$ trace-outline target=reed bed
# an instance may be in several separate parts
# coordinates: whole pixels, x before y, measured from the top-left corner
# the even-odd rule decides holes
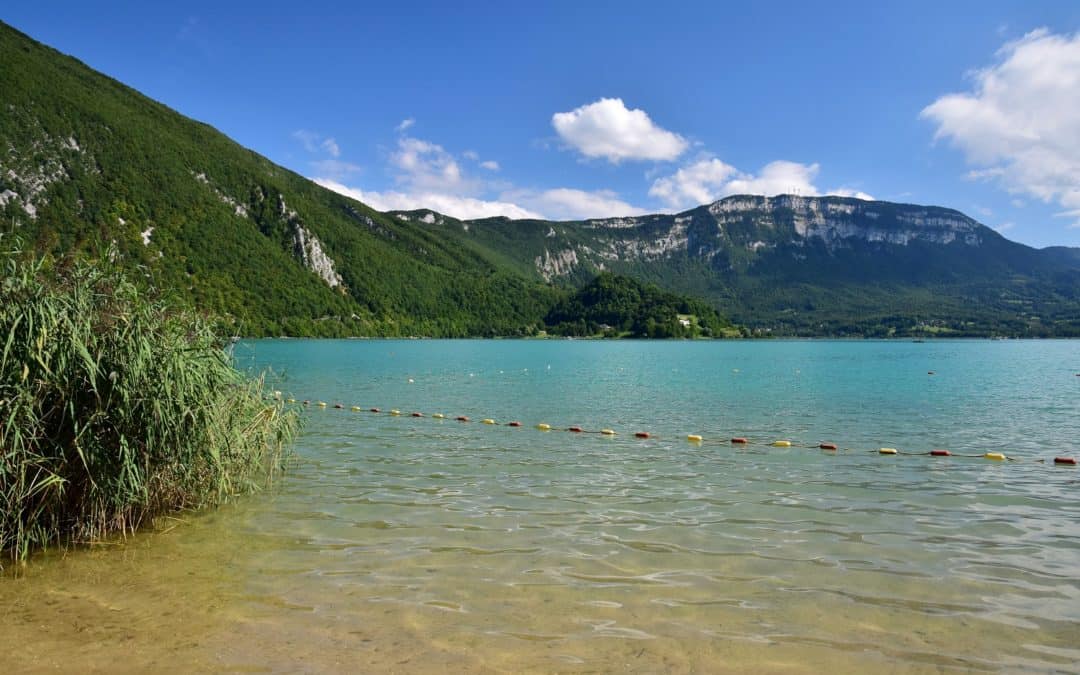
[[[153,517],[180,510],[205,508],[266,485],[281,470],[298,423],[297,416],[266,396],[264,380],[248,378],[236,370],[212,321],[190,311],[173,309],[108,265],[82,263],[46,273],[43,262],[19,262],[11,255],[0,258],[5,266],[0,289],[0,553],[14,561],[24,560],[31,551],[55,544],[98,541],[112,535],[130,533]]]

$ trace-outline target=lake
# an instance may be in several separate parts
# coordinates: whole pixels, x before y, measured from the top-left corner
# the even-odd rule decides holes
[[[1080,456],[1080,341],[757,341],[709,342],[270,340],[237,343],[233,351],[240,367],[269,374],[284,396],[309,401],[295,465],[274,489],[206,514],[185,514],[120,543],[35,557],[19,579],[0,580],[5,619],[0,648],[6,672],[64,669],[110,670],[489,672],[935,672],[945,669],[1080,672],[1080,471],[1052,463],[1055,455]],[[986,452],[1005,453],[1011,460],[986,460]],[[930,449],[948,449],[954,456],[929,457]]]

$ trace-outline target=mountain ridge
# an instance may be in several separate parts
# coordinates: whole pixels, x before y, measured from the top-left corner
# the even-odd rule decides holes
[[[216,132],[0,22],[0,222],[37,254],[90,256],[110,243],[121,260],[182,301],[232,318],[236,332],[252,335],[425,335],[450,337],[535,334],[552,305],[606,270],[702,299],[761,334],[831,335],[919,333],[1041,335],[1080,335],[1080,250],[1057,247],[1045,254],[1011,241],[953,209],[854,200],[840,197],[734,196],[676,214],[569,221],[486,219],[463,221],[428,210],[381,213],[274,163]],[[906,233],[896,224],[920,214],[928,227]]]
[[[670,289],[707,298],[740,323],[765,327],[769,322],[787,334],[852,334],[878,331],[881,325],[846,321],[831,315],[814,324],[816,305],[845,305],[890,321],[891,327],[913,330],[922,323],[963,333],[993,333],[994,314],[1010,316],[1004,332],[1046,332],[1044,317],[1068,332],[1076,329],[1080,260],[1067,248],[1040,250],[1015,242],[957,210],[944,207],[861,200],[849,197],[782,195],[774,197],[736,195],[677,213],[569,221],[512,220],[495,218],[461,221],[426,209],[391,214],[466,238],[481,237],[497,252],[514,260],[519,270],[549,282],[579,284],[596,272],[609,270],[649,280]]]

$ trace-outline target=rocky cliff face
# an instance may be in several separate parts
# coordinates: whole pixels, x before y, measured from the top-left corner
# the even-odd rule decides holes
[[[332,288],[338,288],[342,283],[342,278],[335,270],[333,260],[323,251],[321,241],[302,225],[296,225],[293,236],[294,249],[297,257],[304,266],[314,272]]]
[[[534,258],[535,269],[547,280],[571,274],[585,264],[601,270],[613,263],[645,263],[684,256],[707,263],[718,257],[749,260],[779,248],[800,248],[817,243],[830,254],[864,245],[879,248],[886,245],[905,247],[917,242],[934,245],[960,244],[977,248],[996,234],[961,213],[949,209],[867,201],[848,198],[783,195],[775,197],[734,196],[679,214],[591,220],[576,225],[589,241],[575,243],[552,253],[547,247]]]
[[[806,239],[818,238],[833,247],[847,240],[856,240],[904,245],[916,240],[945,245],[958,241],[977,247],[982,243],[981,225],[960,213],[946,209],[902,205],[845,198],[815,197],[782,195],[775,197],[733,197],[718,201],[707,207],[721,229],[725,224],[751,219],[764,228],[790,223],[796,236]]]
[[[0,210],[10,203],[18,206],[26,217],[32,220],[37,218],[38,210],[48,205],[47,191],[52,184],[68,181],[74,169],[91,172],[95,170],[93,157],[88,157],[72,133],[61,136],[50,135],[33,116],[33,111],[26,107],[18,107],[10,103],[3,112],[19,130],[19,139],[30,142],[17,146],[10,137],[0,153]]]

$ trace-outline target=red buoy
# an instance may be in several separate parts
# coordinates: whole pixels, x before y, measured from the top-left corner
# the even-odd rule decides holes
[[[745,444],[749,441],[744,437],[736,437],[731,439],[731,443],[734,444]]]
[[[838,449],[837,445],[833,443],[821,443],[819,446],[820,449],[827,450],[832,450],[834,451]]]
[[[370,412],[374,413],[378,413],[381,412],[379,408],[373,407],[371,409],[370,407]]]
[[[414,412],[410,414],[413,417],[423,417],[423,414],[419,412]]]
[[[646,432],[640,431],[635,433],[635,437],[638,438],[649,438],[650,436],[649,432]]]
[[[1055,457],[1054,462],[1055,464],[1068,465],[1077,465],[1077,459],[1072,457]]]
[[[522,422],[518,421],[512,421],[507,424],[507,426],[514,427],[520,427]]]
[[[572,426],[567,429],[569,432],[579,433],[583,432],[582,428],[578,426]]]
[[[456,421],[463,422],[468,422],[469,418],[466,416],[458,416],[457,418],[456,416]]]
[[[932,449],[929,454],[932,456],[951,456],[951,452],[949,450],[941,449]]]

